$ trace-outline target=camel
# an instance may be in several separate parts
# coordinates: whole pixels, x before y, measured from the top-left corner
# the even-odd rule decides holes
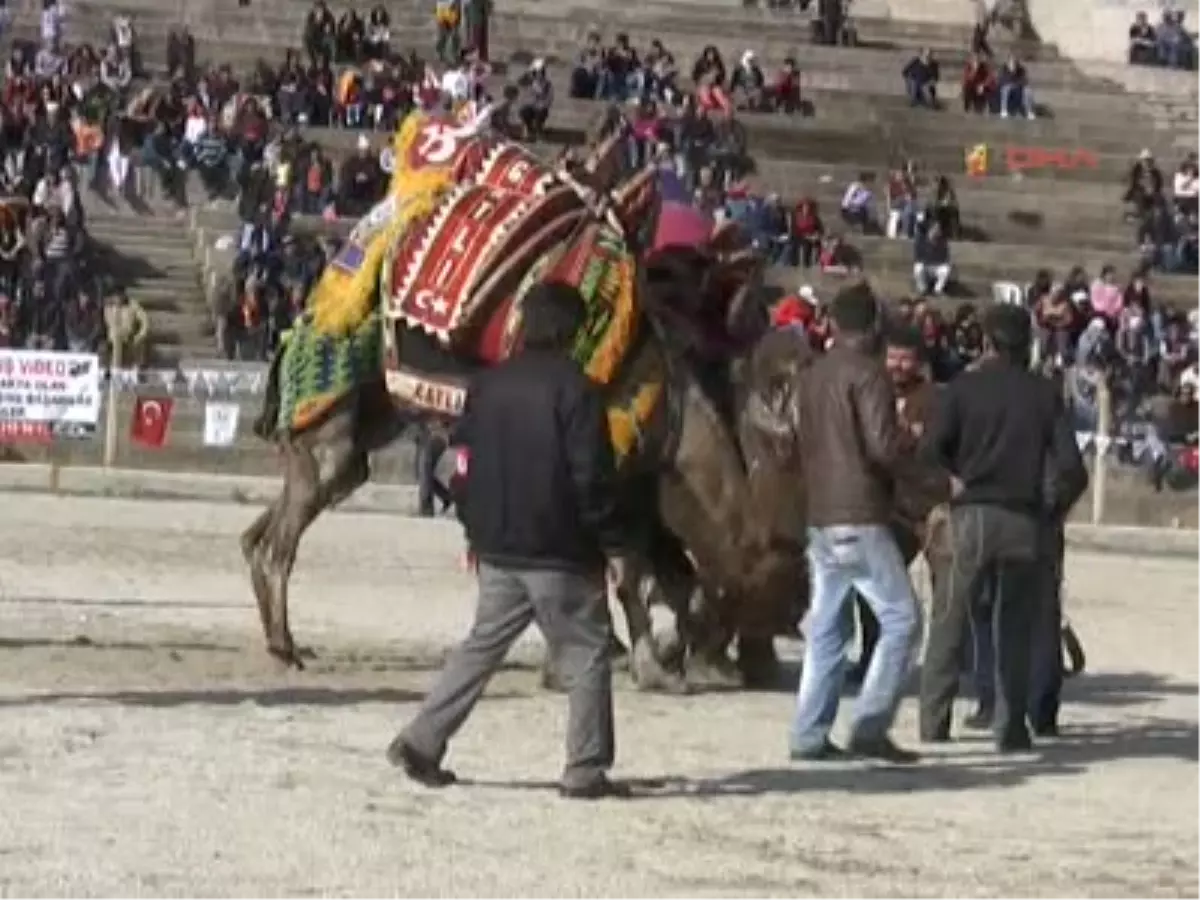
[[[763,610],[797,590],[794,558],[782,552],[752,505],[736,430],[673,328],[667,313],[684,301],[723,302],[733,329],[752,305],[757,263],[727,232],[702,253],[668,250],[649,256],[646,235],[662,210],[653,169],[623,173],[622,135],[610,136],[578,168],[549,170],[518,145],[464,133],[455,123],[415,114],[393,138],[397,168],[390,196],[363,220],[313,291],[305,319],[273,359],[266,398],[256,431],[278,446],[284,481],[279,495],[251,524],[240,538],[270,655],[300,669],[307,653],[296,646],[288,620],[288,586],[302,536],[319,515],[348,497],[370,477],[370,456],[417,421],[451,422],[461,406],[467,372],[505,357],[520,341],[520,297],[537,278],[572,279],[597,297],[597,316],[579,337],[577,357],[612,398],[609,417],[623,481],[660,549],[630,562],[615,591],[629,628],[632,672],[640,688],[679,691],[687,686],[679,667],[687,657],[690,672],[721,658],[744,610]],[[674,666],[654,638],[642,582],[666,567],[665,577],[652,579],[679,616],[682,653]],[[336,368],[329,360],[355,370],[342,385],[300,389],[294,373]],[[314,346],[323,354],[324,367],[295,362]],[[461,266],[454,253],[483,248]],[[445,283],[466,285],[456,297],[445,292]]]

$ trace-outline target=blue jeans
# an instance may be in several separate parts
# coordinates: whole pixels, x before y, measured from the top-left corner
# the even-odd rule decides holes
[[[808,557],[811,582],[811,602],[803,667],[790,739],[792,750],[801,753],[817,750],[825,742],[835,720],[846,669],[846,649],[853,637],[853,619],[848,613],[852,586],[862,595],[879,621],[880,636],[856,702],[851,729],[851,740],[870,740],[885,736],[892,723],[911,664],[919,629],[920,612],[904,562],[889,528],[883,525],[850,525],[808,529]]]
[[[1013,96],[1015,91],[1017,105],[1019,105],[1021,113],[1027,116],[1033,115],[1035,111],[1032,92],[1028,87],[1015,83],[1002,84],[999,93],[999,108],[1002,115],[1011,113],[1013,105]]]

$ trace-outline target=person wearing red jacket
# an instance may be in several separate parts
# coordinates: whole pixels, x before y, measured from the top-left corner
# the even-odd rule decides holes
[[[992,98],[996,88],[996,79],[987,61],[978,54],[972,53],[965,64],[961,80],[963,111],[980,113],[988,111],[992,105]]]
[[[808,196],[798,202],[793,212],[792,223],[793,244],[796,258],[791,264],[809,268],[818,260],[825,233],[825,228],[820,216],[817,202]]]

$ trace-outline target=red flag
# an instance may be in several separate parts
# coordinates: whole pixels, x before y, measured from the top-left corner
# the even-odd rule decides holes
[[[173,398],[146,398],[138,397],[135,402],[131,426],[130,437],[132,442],[150,448],[157,449],[164,446],[173,408]]]

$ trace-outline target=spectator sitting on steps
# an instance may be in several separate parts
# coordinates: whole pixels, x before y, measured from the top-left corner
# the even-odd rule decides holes
[[[930,48],[922,48],[917,55],[908,62],[902,72],[908,97],[911,105],[915,107],[920,106],[932,109],[938,109],[937,86],[940,76],[940,66]]]
[[[1027,70],[1014,54],[1010,53],[999,74],[999,94],[1000,116],[1007,119],[1012,109],[1017,108],[1030,120],[1036,119],[1036,110],[1033,94],[1029,83]]]
[[[1136,12],[1134,21],[1129,30],[1128,60],[1130,64],[1153,65],[1158,62],[1156,44],[1157,38],[1155,30],[1148,20],[1147,14],[1143,11]]]
[[[66,348],[69,352],[92,353],[103,350],[105,343],[105,333],[104,310],[90,289],[78,290],[66,307],[65,316]]]
[[[605,53],[600,33],[590,29],[576,58],[576,63],[571,75],[570,97],[580,99],[603,99],[603,76],[605,64]]]
[[[875,174],[868,172],[861,172],[859,177],[848,185],[844,193],[841,203],[842,218],[847,224],[858,227],[863,233],[879,230],[875,219],[873,184]]]
[[[1170,68],[1181,69],[1191,69],[1194,64],[1194,47],[1190,37],[1183,26],[1184,11],[1164,8],[1156,36],[1156,49],[1159,63]]]
[[[1190,152],[1180,165],[1174,176],[1173,183],[1172,197],[1177,211],[1184,216],[1195,215],[1200,207],[1197,200],[1200,195],[1200,182],[1198,182],[1198,170],[1196,154]]]
[[[363,216],[380,198],[385,187],[385,179],[376,155],[371,151],[370,142],[365,135],[359,135],[356,152],[344,161],[338,185],[338,195],[337,208],[340,215],[355,217]]]
[[[996,86],[995,78],[990,65],[984,58],[977,54],[972,54],[965,65],[962,80],[962,100],[964,112],[982,113],[991,109]]]
[[[771,107],[776,111],[788,114],[793,114],[802,110],[802,102],[800,74],[796,60],[792,57],[787,57],[770,88]]]
[[[130,299],[123,289],[117,289],[106,301],[104,313],[105,328],[109,340],[110,362],[119,360],[122,368],[137,368],[146,364],[146,341],[149,331],[149,324],[146,312],[138,302]]]
[[[939,296],[943,295],[952,273],[949,244],[939,225],[932,223],[919,230],[913,245],[914,262],[913,269],[915,288],[923,297],[931,292]]]
[[[517,112],[525,131],[526,140],[533,142],[542,140],[552,104],[554,95],[553,85],[547,73],[544,59],[536,58],[528,71],[521,79],[520,84],[523,93],[522,102]]]
[[[738,65],[734,70],[730,82],[730,95],[736,105],[749,110],[763,110],[765,102],[766,77],[753,50],[745,50]]]
[[[224,193],[228,185],[229,175],[229,148],[227,140],[220,131],[216,115],[210,115],[205,129],[192,144],[192,154],[195,166],[210,202]]]

